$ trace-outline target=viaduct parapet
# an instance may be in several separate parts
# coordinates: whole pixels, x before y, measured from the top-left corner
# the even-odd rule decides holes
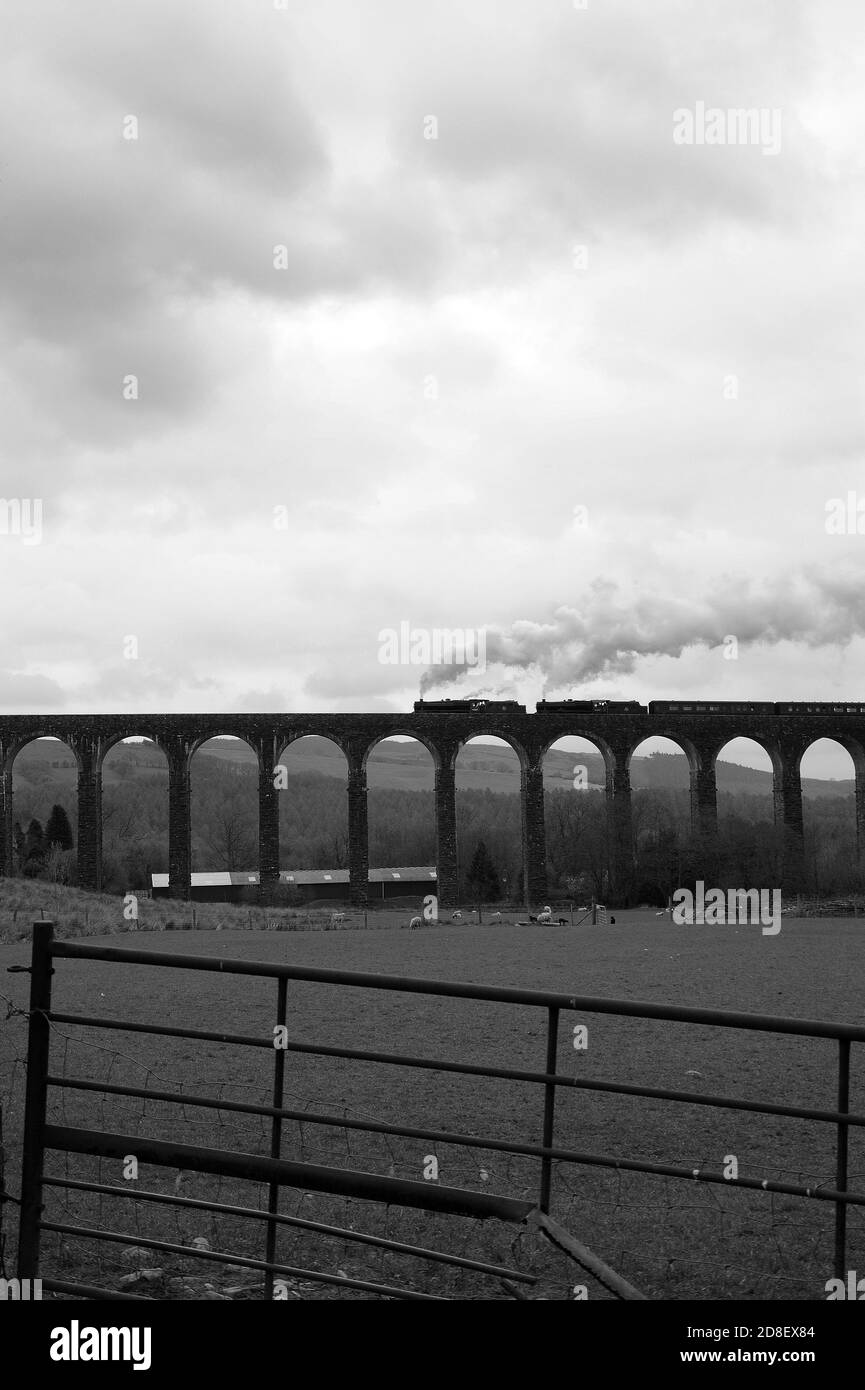
[[[271,894],[279,876],[279,817],[274,772],[287,746],[308,734],[328,738],[341,748],[347,759],[350,893],[353,903],[364,903],[368,889],[366,762],[377,742],[395,735],[412,736],[429,749],[434,765],[439,903],[452,906],[457,896],[455,765],[460,747],[477,735],[498,736],[515,749],[521,768],[522,844],[526,906],[541,905],[547,893],[542,759],[552,744],[566,735],[591,740],[605,760],[612,902],[628,903],[635,887],[629,762],[636,747],[648,737],[667,736],[683,750],[690,768],[692,829],[705,850],[706,882],[711,882],[712,850],[717,832],[716,757],[731,739],[748,736],[765,749],[773,763],[775,821],[783,848],[783,887],[795,889],[802,862],[802,799],[799,764],[805,751],[818,738],[836,739],[851,755],[855,770],[857,846],[860,860],[865,849],[865,714],[774,714],[738,706],[738,713],[632,713],[552,711],[416,712],[409,714],[148,714],[0,716],[0,869],[10,875],[13,869],[12,766],[17,753],[36,737],[63,739],[73,752],[78,766],[78,871],[80,887],[101,887],[102,763],[110,748],[128,737],[148,737],[166,754],[169,783],[169,884],[174,897],[188,898],[191,872],[190,763],[197,748],[216,735],[228,735],[246,741],[257,756],[259,771],[259,867],[262,896]]]

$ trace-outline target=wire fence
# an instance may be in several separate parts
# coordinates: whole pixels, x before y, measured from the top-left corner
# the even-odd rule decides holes
[[[506,1196],[538,1206],[539,1154],[491,1148],[484,1140],[536,1150],[550,1084],[487,1074],[531,1069],[537,1077],[558,1077],[554,1135],[546,1135],[551,1215],[647,1296],[658,1298],[818,1299],[839,1262],[864,1265],[860,1080],[839,1108],[827,1110],[825,1090],[807,1106],[782,1096],[744,1101],[771,1112],[707,1105],[702,1091],[670,1104],[662,1086],[647,1087],[628,1048],[628,1028],[642,1021],[618,1017],[617,1082],[589,1072],[565,1030],[551,1044],[536,1018],[552,996],[533,995],[532,1006],[494,997],[411,994],[411,1010],[370,1006],[379,976],[348,988],[329,973],[285,970],[299,1043],[289,1060],[280,1153],[291,1161]],[[122,1158],[55,1150],[47,1154],[40,1266],[63,1281],[163,1299],[272,1297],[261,1257],[273,1188],[231,1175],[140,1163],[137,1177],[124,1176]],[[278,1297],[301,1298],[428,1296],[456,1299],[614,1297],[613,1291],[524,1224],[452,1214],[283,1185],[271,1263],[297,1272],[275,1275]],[[272,1152],[273,1116],[241,1107],[273,1107],[273,1048],[253,1054],[220,1041],[118,1031],[78,1024],[52,1007],[49,1124],[174,1142],[265,1156]],[[141,1000],[164,999],[184,1022],[210,1020],[215,996],[198,977],[140,961],[142,971],[183,981],[169,999],[156,989],[131,989],[132,964],[116,962],[95,983],[123,971],[124,990],[101,989],[100,1011],[120,1025],[142,1018]],[[19,1190],[28,1009],[21,989],[7,997],[3,1110],[7,1154],[5,1192]],[[826,1027],[829,1036],[766,1037],[764,1018],[760,1040],[782,1051],[781,1075],[803,1075],[802,1059],[822,1050],[821,1066],[809,1076],[832,1080],[831,1049],[865,1039],[865,1030]],[[217,977],[231,1023],[244,1016],[263,1038],[274,1013],[254,997],[250,976]],[[411,1067],[349,1055],[382,1049],[384,1039],[448,1064],[452,1071]],[[657,1009],[656,1028],[690,1012],[715,1035],[746,1039],[743,1023],[732,1034],[715,1012]],[[3,1274],[14,1266],[13,1201],[7,1205]],[[594,1005],[642,1008],[624,1001],[568,1001],[582,1020]],[[306,1028],[329,1023],[329,1043],[306,1042]],[[842,1149],[847,1201],[826,1200],[838,1187]],[[725,1161],[737,1157],[737,1177],[722,1178]],[[838,1210],[844,1213],[844,1249],[838,1250]],[[91,947],[97,959],[131,954]],[[225,1266],[210,1258],[222,1251],[235,1259]],[[444,1022],[432,1020],[436,1004],[447,1009]],[[214,1106],[195,1104],[203,1091]]]

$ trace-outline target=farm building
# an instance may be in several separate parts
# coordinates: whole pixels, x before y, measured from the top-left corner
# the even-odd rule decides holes
[[[369,869],[369,900],[371,905],[377,901],[421,897],[437,891],[437,875],[435,867],[394,867]],[[195,901],[257,902],[259,871],[238,872],[192,872],[190,898]],[[280,886],[298,890],[304,902],[323,900],[347,902],[349,898],[349,872],[347,868],[327,870],[321,869],[280,871]],[[152,898],[167,898],[169,894],[169,877],[167,873],[153,873],[152,877]]]

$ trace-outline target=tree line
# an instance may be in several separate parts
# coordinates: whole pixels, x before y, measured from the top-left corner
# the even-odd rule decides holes
[[[689,792],[685,789],[657,788],[633,791],[633,873],[638,899],[658,902],[711,867],[713,885],[721,888],[777,883],[780,848],[771,817],[771,797],[745,793],[718,795],[719,833],[709,847],[692,836]],[[168,871],[166,774],[131,763],[121,779],[103,790],[103,881],[108,892],[148,888],[151,873]],[[258,867],[258,780],[255,768],[222,765],[215,759],[194,770],[191,804],[193,870],[244,870]],[[460,893],[486,901],[519,900],[522,895],[521,806],[517,794],[470,789],[457,791],[457,852]],[[545,795],[548,882],[551,895],[606,898],[610,891],[611,869],[605,792],[590,788],[549,790]],[[290,775],[288,789],[280,794],[280,861],[283,868],[348,868],[347,802],[344,781],[314,771]],[[74,881],[75,791],[44,782],[15,793],[14,865],[17,873]],[[434,866],[436,855],[434,794],[429,791],[372,788],[368,793],[370,866]],[[801,890],[827,896],[860,889],[852,798],[826,796],[807,800]]]
[[[66,812],[62,805],[54,803],[44,826],[36,817],[31,818],[25,832],[19,820],[14,822],[12,839],[13,865],[18,875],[34,878],[48,878],[57,882],[70,882],[74,876],[73,832]]]

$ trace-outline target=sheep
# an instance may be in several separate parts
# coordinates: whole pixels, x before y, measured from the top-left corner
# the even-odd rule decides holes
[[[494,921],[499,922],[502,920],[502,915],[501,911],[496,911],[492,913],[491,912],[489,920],[492,922]]]
[[[536,919],[539,924],[548,924],[552,922],[552,910],[550,906],[545,906],[542,911],[538,914]]]
[[[409,924],[409,929],[422,928],[422,919],[418,916],[414,916],[411,920]]]
[[[340,924],[345,921],[345,914],[342,912],[332,912],[331,917],[331,924],[332,926]]]
[[[457,910],[452,913],[451,921],[462,921],[462,912],[459,910]]]

